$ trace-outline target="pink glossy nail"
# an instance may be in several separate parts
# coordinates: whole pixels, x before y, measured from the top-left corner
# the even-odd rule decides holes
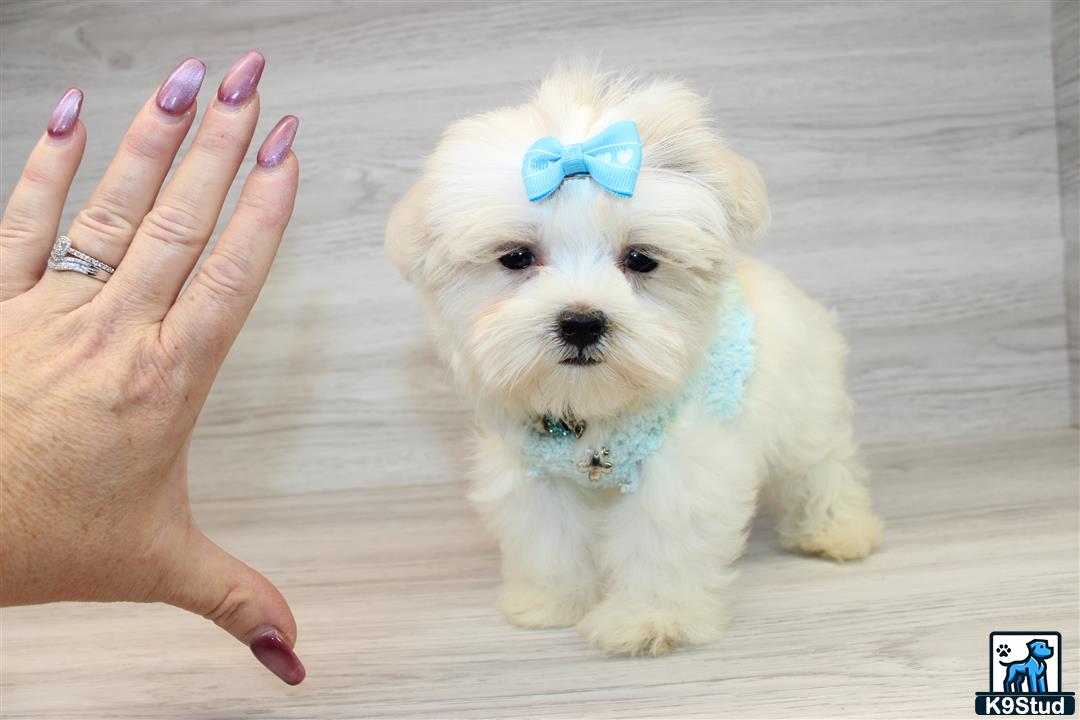
[[[253,94],[259,82],[265,66],[265,58],[258,52],[252,51],[247,53],[227,72],[218,89],[217,97],[222,102],[233,105],[239,105],[247,101]]]
[[[249,643],[250,648],[255,657],[267,668],[282,680],[290,685],[296,685],[303,681],[306,675],[306,670],[298,658],[278,630],[270,626],[265,625],[257,628],[252,632],[253,639]]]
[[[270,132],[258,151],[257,160],[259,165],[270,168],[279,165],[289,153],[298,128],[299,121],[297,117],[289,115],[282,118]]]
[[[175,69],[160,87],[156,100],[157,104],[162,111],[172,115],[182,115],[192,106],[200,89],[205,73],[205,65],[196,58],[188,58]]]
[[[83,94],[77,87],[67,90],[52,113],[47,129],[48,134],[53,137],[64,137],[70,134],[74,129],[80,113],[83,100]]]

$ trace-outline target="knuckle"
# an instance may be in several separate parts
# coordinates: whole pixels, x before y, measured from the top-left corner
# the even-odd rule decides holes
[[[140,233],[163,244],[183,247],[200,246],[205,242],[206,231],[203,222],[195,212],[177,205],[158,205],[147,214],[140,228]]]
[[[48,163],[31,160],[24,168],[22,173],[21,180],[31,185],[48,190],[52,190],[54,186],[58,184],[55,170]]]
[[[243,616],[255,599],[253,592],[250,588],[242,585],[231,585],[223,597],[210,609],[202,614],[206,619],[210,620],[220,627],[227,630],[235,625],[239,618]]]
[[[89,372],[88,368],[95,368],[102,372],[102,380],[94,386],[93,391],[101,407],[111,419],[138,418],[141,423],[151,422],[155,425],[141,425],[149,436],[156,432],[156,423],[175,417],[174,409],[186,390],[184,369],[176,357],[163,351],[153,335],[139,337],[132,326],[102,307],[94,308],[92,304],[76,317],[68,317],[54,326],[53,342],[65,348],[47,361],[51,382],[68,383],[74,374]]]
[[[194,281],[214,299],[229,303],[248,294],[251,283],[249,268],[245,261],[219,248],[205,260]]]
[[[227,128],[209,128],[199,134],[193,144],[193,148],[196,152],[203,153],[214,159],[227,158],[237,155],[240,147],[247,144],[242,142],[241,132]]]
[[[173,140],[149,129],[139,128],[134,128],[125,136],[121,146],[121,152],[129,155],[138,160],[156,162],[165,157],[171,157],[174,152],[174,144]]]
[[[286,211],[276,199],[262,193],[247,193],[242,195],[238,202],[237,214],[243,216],[246,222],[258,232],[264,232],[277,229],[284,224]]]
[[[126,408],[136,409],[163,410],[168,411],[175,403],[182,385],[180,377],[181,367],[170,357],[157,352],[145,351],[138,354],[130,365],[123,387],[123,395],[120,404]]]
[[[99,359],[106,354],[116,337],[117,329],[113,323],[103,322],[93,322],[93,332],[87,332],[77,333],[73,328],[68,330],[71,336],[68,341],[70,357],[69,362],[75,366],[84,366]]]
[[[113,313],[107,307],[91,304],[84,313],[68,322],[65,331],[71,338],[71,359],[77,366],[106,365],[111,368],[109,386],[114,388],[110,409],[117,414],[123,414],[131,409],[166,405],[182,388],[182,368],[174,355],[164,351],[156,326],[146,327],[135,326]]]
[[[40,244],[43,238],[43,233],[32,217],[19,212],[9,211],[0,224],[0,246],[5,250],[20,250],[27,247]]]
[[[100,202],[96,202],[79,211],[75,218],[70,232],[76,238],[75,242],[89,238],[109,243],[115,243],[125,241],[134,233],[134,225],[117,206]]]

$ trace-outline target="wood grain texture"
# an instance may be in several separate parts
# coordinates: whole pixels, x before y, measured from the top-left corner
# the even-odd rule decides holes
[[[2,188],[9,193],[22,159],[66,86],[78,85],[87,92],[83,116],[92,138],[67,214],[88,196],[135,109],[177,61],[191,53],[207,60],[210,74],[200,100],[208,103],[223,72],[245,49],[261,48],[270,61],[262,85],[261,137],[283,113],[297,113],[303,120],[296,146],[304,174],[296,214],[269,284],[218,380],[197,430],[192,452],[194,497],[236,497],[357,487],[451,482],[459,478],[464,414],[427,346],[415,292],[396,276],[381,248],[384,220],[446,125],[457,117],[520,101],[539,76],[567,54],[598,53],[608,68],[677,75],[711,96],[717,120],[737,149],[758,162],[770,186],[775,222],[759,253],[839,313],[852,347],[851,383],[859,410],[858,435],[867,443],[899,442],[1064,425],[1069,420],[1049,4],[1040,2],[800,3],[623,3],[618,12],[589,3],[161,2],[8,2],[2,3]]]
[[[868,457],[887,529],[884,547],[864,562],[841,565],[784,554],[776,548],[767,522],[758,522],[741,565],[740,595],[730,632],[723,642],[657,659],[609,659],[587,648],[574,630],[523,631],[507,626],[494,610],[497,552],[454,485],[369,489],[259,499],[214,500],[196,504],[196,515],[216,540],[266,573],[289,598],[299,623],[299,651],[309,670],[305,684],[290,690],[255,665],[244,648],[205,621],[169,607],[131,605],[60,605],[8,609],[3,611],[3,716],[13,718],[468,718],[683,717],[972,718],[975,692],[987,690],[987,635],[992,630],[1048,628],[1064,633],[1064,678],[1075,684],[1080,668],[1077,432],[1061,430],[949,444],[900,446],[872,451]]]
[[[1061,202],[1061,222],[1065,245],[1066,303],[1072,422],[1073,426],[1080,426],[1080,3],[1076,0],[1055,0],[1052,11],[1053,33],[1053,53],[1057,126],[1059,175]]]

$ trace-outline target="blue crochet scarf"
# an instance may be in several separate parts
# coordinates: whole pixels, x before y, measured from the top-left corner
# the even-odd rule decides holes
[[[596,488],[617,488],[626,494],[640,487],[642,462],[661,447],[671,423],[691,400],[698,399],[709,413],[721,420],[728,420],[737,415],[741,407],[744,384],[753,369],[755,352],[753,314],[745,304],[740,293],[734,287],[728,294],[719,318],[715,337],[700,368],[690,378],[675,401],[655,405],[640,413],[616,418],[602,447],[587,447],[564,423],[545,418],[543,427],[526,429],[523,451],[528,477],[572,477],[585,486]]]

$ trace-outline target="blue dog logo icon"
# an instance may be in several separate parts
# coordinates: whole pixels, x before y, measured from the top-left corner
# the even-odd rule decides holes
[[[1023,660],[1008,663],[999,661],[1001,665],[1007,667],[1007,673],[1002,687],[1003,692],[1018,694],[1024,692],[1024,686],[1026,682],[1028,693],[1047,693],[1047,665],[1046,660],[1054,656],[1054,652],[1045,639],[1033,639],[1026,644],[1028,651],[1027,657]]]
[[[1075,693],[1062,691],[1061,634],[1056,632],[991,632],[989,647],[989,692],[976,692],[976,713],[980,715],[1034,715],[1067,716],[1075,713]]]

